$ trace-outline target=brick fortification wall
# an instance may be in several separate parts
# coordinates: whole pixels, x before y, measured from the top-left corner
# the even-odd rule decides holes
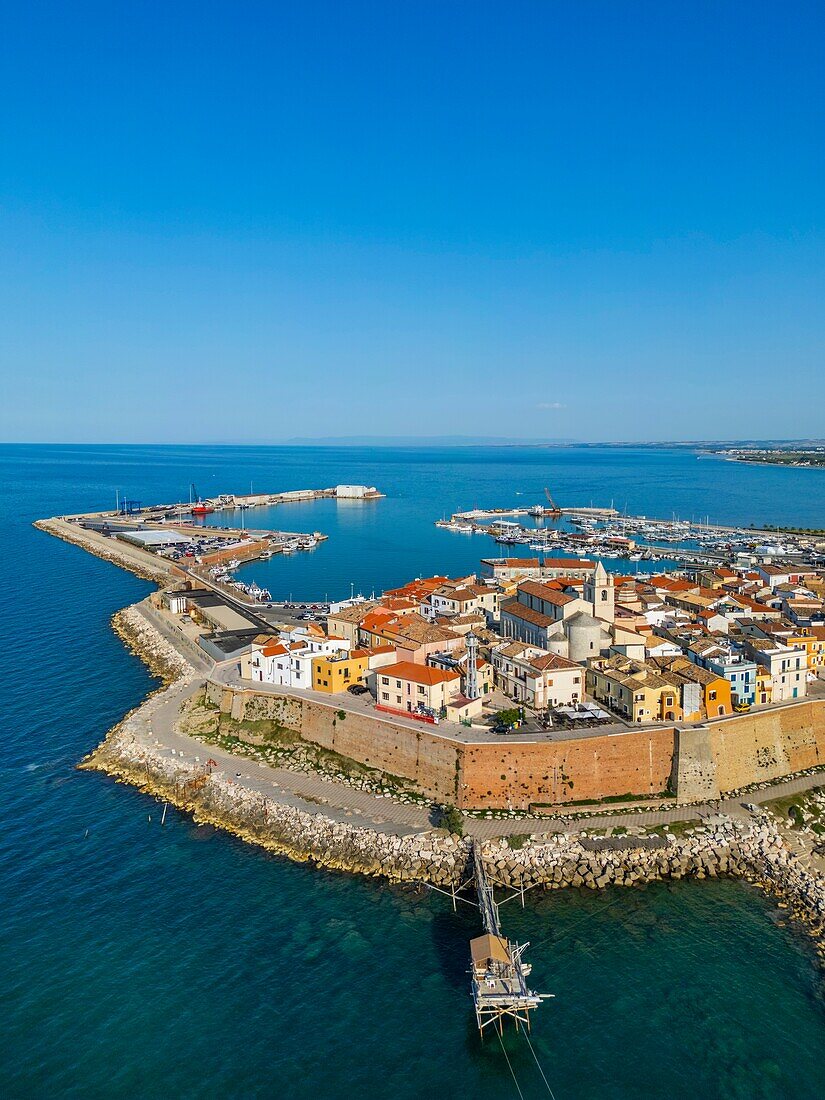
[[[809,700],[796,705],[783,707],[758,714],[750,714],[710,725],[710,737],[719,786],[722,791],[729,791],[756,782],[769,781],[825,763],[825,700]]]
[[[628,794],[655,795],[665,791],[670,780],[673,762],[673,728],[662,728],[609,736],[599,736],[541,743],[485,743],[464,746],[462,766],[462,805],[469,806],[527,809],[531,803],[554,804]]]
[[[461,746],[446,739],[435,737],[426,725],[419,730],[358,712],[340,711],[333,702],[327,705],[298,696],[219,689],[213,685],[210,690],[214,701],[237,721],[271,719],[300,734],[304,739],[386,773],[412,780],[425,795],[441,802],[456,803],[458,796],[459,752]]]
[[[825,762],[825,699],[681,730],[666,727],[544,743],[519,742],[515,739],[492,743],[465,744],[444,738],[427,726],[417,729],[359,712],[341,712],[332,701],[329,705],[295,695],[239,691],[210,685],[212,699],[237,720],[273,719],[311,742],[389,774],[412,780],[427,797],[467,808],[528,809],[531,804],[556,805],[628,794],[644,797],[660,794],[673,784],[680,803],[700,802],[756,782],[769,781]]]
[[[349,710],[342,719],[334,703],[325,704],[293,695],[236,691],[211,685],[211,698],[236,720],[271,719],[300,734],[305,739],[384,772],[412,780],[426,796],[466,808],[528,808],[531,802],[553,803],[631,793],[648,794],[664,791],[671,774],[673,750],[673,730],[633,731],[625,735],[538,744],[512,742],[466,745],[438,736],[426,724],[417,729]]]

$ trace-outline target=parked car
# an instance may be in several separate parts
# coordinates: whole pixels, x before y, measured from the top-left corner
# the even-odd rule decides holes
[[[367,685],[356,683],[348,686],[347,691],[354,695],[361,695],[369,692]]]

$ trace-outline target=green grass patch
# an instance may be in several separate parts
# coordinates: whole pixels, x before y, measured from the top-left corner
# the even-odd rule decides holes
[[[185,704],[181,717],[181,730],[203,743],[217,746],[234,755],[275,767],[283,767],[294,771],[315,772],[330,778],[341,778],[375,792],[405,797],[426,805],[430,803],[409,780],[375,769],[336,752],[305,740],[295,731],[270,718],[238,721],[226,714],[217,715],[203,707],[201,695]]]
[[[529,838],[529,834],[514,834],[507,836],[506,843],[511,850],[517,851],[522,849]]]

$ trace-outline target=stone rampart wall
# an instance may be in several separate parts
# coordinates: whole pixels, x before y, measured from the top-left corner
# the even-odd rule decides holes
[[[825,701],[813,701],[699,727],[677,730],[667,727],[539,743],[520,742],[516,739],[465,744],[442,737],[425,725],[419,730],[365,713],[341,710],[333,700],[328,704],[294,695],[232,689],[211,685],[212,699],[236,720],[272,719],[315,744],[392,775],[413,781],[426,796],[464,808],[526,809],[535,804],[552,806],[629,795],[647,797],[674,789],[680,803],[705,801],[757,782],[770,781],[825,763]]]
[[[710,741],[719,787],[722,793],[758,782],[772,781],[825,763],[825,700],[816,699],[759,713],[752,713],[709,725]]]

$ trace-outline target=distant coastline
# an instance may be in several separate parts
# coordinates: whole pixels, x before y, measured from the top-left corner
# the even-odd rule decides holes
[[[798,469],[825,469],[825,447],[818,447],[811,449],[781,449],[733,448],[709,452],[718,457],[728,461],[757,466],[774,466]]]
[[[514,438],[495,436],[436,435],[432,436],[353,436],[297,437],[286,440],[279,446],[312,447],[488,447],[512,449],[620,449],[673,450],[694,451],[698,454],[712,454],[747,461],[751,458],[739,458],[738,454],[775,457],[757,458],[753,461],[792,465],[784,456],[815,454],[820,453],[825,465],[825,440],[643,440],[585,441],[569,438]]]

